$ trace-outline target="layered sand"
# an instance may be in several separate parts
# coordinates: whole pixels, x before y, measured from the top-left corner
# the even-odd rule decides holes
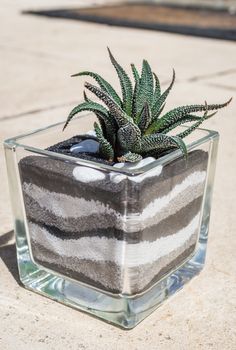
[[[208,155],[202,151],[190,152],[187,164],[180,158],[163,167],[159,166],[142,175],[130,176],[113,172],[107,172],[43,157],[34,156],[23,159],[20,164],[24,198],[34,260],[42,265],[71,277],[105,290],[117,293],[135,294],[143,291],[183,262],[194,251],[198,236],[201,208],[205,185]]]

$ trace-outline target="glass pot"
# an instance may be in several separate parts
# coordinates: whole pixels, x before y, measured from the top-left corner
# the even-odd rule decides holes
[[[73,120],[68,128],[62,133],[62,122],[29,134],[9,139],[4,142],[15,228],[17,255],[20,278],[25,287],[78,309],[86,311],[124,328],[132,328],[147,316],[165,300],[201,271],[203,267],[205,259],[218,140],[218,133],[209,130],[197,129],[191,138],[186,139],[189,154],[186,162],[178,149],[150,163],[143,161],[139,167],[120,168],[53,152],[44,149],[75,135],[75,129],[84,134],[93,128],[94,117],[90,114]]]

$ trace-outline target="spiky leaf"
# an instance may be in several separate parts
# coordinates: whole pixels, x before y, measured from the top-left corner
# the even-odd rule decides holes
[[[135,118],[137,125],[139,122],[140,114],[142,110],[144,103],[146,102],[150,105],[152,104],[153,96],[153,91],[154,87],[153,80],[153,74],[151,70],[151,68],[149,64],[146,60],[143,60],[142,70],[141,77],[140,79],[138,88],[134,97],[135,101],[135,107],[134,109],[136,114],[136,118]]]
[[[102,131],[105,136],[106,138],[107,136],[106,129],[106,125],[103,119],[100,115],[99,112],[96,112],[95,114],[100,124]],[[109,133],[109,128],[108,131]]]
[[[99,112],[95,112],[100,124],[104,135],[113,146],[115,145],[116,135],[118,128],[118,127],[115,121],[111,116],[109,112],[108,114],[109,118],[105,117],[104,114],[103,114]]]
[[[119,78],[121,86],[123,101],[110,84],[99,75],[91,72],[83,72],[76,75],[89,75],[96,80],[99,85],[99,87],[86,83],[85,87],[99,98],[106,105],[104,106],[90,100],[84,92],[84,97],[85,101],[72,110],[64,127],[66,127],[71,118],[77,113],[85,110],[89,110],[94,112],[99,120],[100,126],[95,122],[95,130],[100,143],[100,150],[105,158],[121,161],[139,161],[142,157],[150,156],[159,157],[171,152],[175,149],[180,149],[185,157],[187,153],[186,146],[182,139],[187,136],[192,132],[206,119],[215,114],[208,115],[208,111],[214,111],[226,106],[232,99],[223,104],[199,105],[184,106],[173,109],[163,115],[163,111],[166,99],[175,81],[175,72],[173,69],[173,77],[171,83],[162,94],[158,77],[153,73],[147,61],[143,60],[141,76],[133,63],[131,64],[135,85],[133,90],[131,82],[128,76],[109,51],[110,58],[115,68]],[[166,135],[173,129],[186,122],[194,123],[176,136]],[[205,111],[202,117],[193,113]]]
[[[118,125],[121,126],[125,125],[128,121],[132,122],[132,118],[127,115],[119,106],[108,94],[104,92],[99,88],[91,84],[86,82],[85,85],[85,87],[93,93],[106,104],[111,114],[115,119]]]
[[[100,152],[102,156],[110,161],[113,161],[114,157],[114,153],[113,149],[111,145],[105,138],[102,132],[102,130],[96,122],[94,124],[94,129],[96,133],[97,138],[99,142],[100,148]]]
[[[191,126],[184,131],[176,135],[178,137],[182,139],[188,136],[189,135],[198,127],[207,119],[211,117],[217,113],[217,112],[212,113],[211,115],[208,115],[208,109],[207,109],[206,110],[203,116],[199,118],[199,120]],[[204,104],[207,106],[205,107],[208,108],[207,103]]]
[[[157,115],[161,107],[165,101],[172,88],[175,81],[175,70],[173,70],[173,74],[171,83],[170,84],[166,90],[161,95],[157,100],[155,104],[153,105],[152,109],[153,119],[156,119],[156,115]]]
[[[99,104],[94,102],[83,102],[72,109],[63,128],[63,130],[65,129],[72,118],[78,113],[84,111],[90,111],[95,112],[93,113],[99,112],[104,115],[104,119],[106,117],[110,118],[108,116],[108,112],[106,109],[106,108]]]
[[[155,104],[159,99],[161,95],[161,88],[159,79],[155,73],[153,72],[154,77],[155,81],[155,88],[153,98],[153,105],[155,105]]]
[[[157,132],[161,132],[187,115],[197,112],[206,111],[206,105],[202,104],[204,105],[193,105],[178,107],[173,109],[167,113],[160,119],[151,124],[147,131],[147,133]],[[222,108],[228,105],[232,99],[232,98],[226,102],[222,104],[211,104],[207,106],[208,111],[217,110]]]
[[[105,123],[103,114],[97,111],[97,112],[94,111],[95,114],[98,119],[104,135],[107,137],[107,131],[108,133],[108,139],[114,141],[114,139],[109,139],[110,129],[112,130],[113,129],[111,124],[110,124],[108,120],[108,122],[107,129],[106,127],[106,123]],[[88,97],[85,91],[83,92],[84,98],[84,100],[87,102],[93,102]],[[114,130],[111,134],[113,138],[114,132],[113,134]]]
[[[203,119],[204,118],[199,116],[193,115],[188,115],[175,123],[173,123],[170,127],[163,130],[163,133],[167,134],[169,132],[179,126],[183,124],[195,121],[197,121],[197,122],[202,120],[203,122],[206,119],[208,119],[216,114],[218,112],[211,113],[213,114],[208,115]],[[200,122],[199,126],[201,124]]]
[[[152,118],[151,115],[150,109],[148,104],[147,101],[144,105],[143,109],[141,113],[140,122],[139,120],[139,125],[138,125],[141,131],[143,131],[147,128],[150,123]]]
[[[135,122],[137,121],[137,99],[139,88],[140,82],[140,78],[138,73],[134,65],[131,65],[132,67],[133,74],[135,79],[135,83],[133,95],[132,102],[132,117]]]
[[[138,71],[134,64],[131,64],[131,67],[132,71],[135,81],[136,84],[139,84],[139,81],[140,79]]]
[[[116,103],[121,107],[122,106],[122,102],[120,98],[114,89],[106,80],[102,78],[99,74],[88,71],[84,71],[76,74],[73,74],[72,77],[83,76],[89,76],[95,79],[99,85],[101,89],[111,96]]]
[[[120,157],[118,157],[118,161],[121,162],[131,162],[131,163],[140,161],[142,158],[142,156],[141,155],[136,153],[129,152],[125,154]]]
[[[85,91],[83,91],[84,99],[86,102],[92,102],[88,97]]]
[[[116,70],[117,74],[119,78],[122,92],[123,102],[123,108],[126,113],[130,116],[131,115],[132,107],[132,95],[133,93],[132,84],[129,77],[125,71],[118,63],[112,54],[109,48],[108,49],[110,59],[113,65]]]
[[[152,119],[151,123],[153,123],[158,120],[161,115],[161,114],[165,107],[165,102],[161,107],[158,112],[155,116],[154,118],[152,115]]]
[[[141,132],[139,128],[134,124],[129,123],[119,129],[117,135],[117,137],[119,141],[119,143],[122,149],[129,151],[139,150],[140,148]]]
[[[187,153],[187,151],[186,146],[183,141],[179,137],[169,136],[164,134],[158,133],[159,134],[148,135],[143,137],[141,141],[141,151],[142,153],[146,153],[150,151],[155,151],[167,149],[171,147],[175,147],[180,149],[184,155],[185,157]]]
[[[182,153],[186,160],[187,156],[187,148],[185,144],[180,137],[176,136],[171,136],[173,143],[176,143],[177,147],[178,148],[180,149]]]

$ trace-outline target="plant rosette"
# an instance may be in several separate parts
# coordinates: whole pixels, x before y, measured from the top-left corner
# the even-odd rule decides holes
[[[187,105],[164,112],[165,101],[174,83],[175,72],[169,87],[162,92],[158,78],[152,71],[147,61],[143,61],[141,75],[132,63],[134,84],[109,51],[110,58],[116,70],[121,84],[122,99],[106,80],[96,73],[82,72],[75,76],[88,75],[95,79],[99,87],[85,83],[86,89],[93,93],[102,103],[94,102],[84,93],[84,101],[74,108],[68,116],[63,133],[61,123],[4,141],[15,227],[18,265],[21,280],[25,287],[76,308],[84,310],[124,328],[132,328],[202,270],[205,260],[218,140],[218,132],[198,128],[201,123],[230,102],[218,104]],[[82,111],[90,111],[88,115],[73,117]],[[202,111],[202,117],[196,114]]]

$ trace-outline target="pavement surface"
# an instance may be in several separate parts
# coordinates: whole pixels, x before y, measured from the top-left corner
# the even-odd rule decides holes
[[[148,59],[154,70],[159,74],[164,86],[170,81],[172,67],[176,69],[177,81],[169,100],[169,107],[179,104],[201,103],[206,100],[210,103],[224,102],[228,98],[235,95],[236,87],[236,43],[139,30],[119,28],[74,21],[60,20],[22,15],[21,10],[62,6],[85,5],[84,1],[58,0],[24,1],[2,0],[0,6],[0,134],[1,144],[4,139],[42,127],[58,121],[64,120],[73,106],[82,99],[83,79],[71,79],[70,74],[84,69],[97,71],[118,87],[118,82],[107,55],[106,46],[110,47],[119,61],[126,68],[131,61],[140,66],[142,58]],[[205,123],[206,128],[218,130],[221,136],[215,184],[210,231],[210,235],[206,266],[201,274],[133,330],[124,331],[81,312],[72,309],[26,290],[20,285],[17,270],[12,221],[3,148],[0,146],[0,350],[60,350],[64,349],[81,350],[121,350],[125,349],[136,350],[193,350],[198,349],[231,350],[236,349],[236,238],[235,234],[236,220],[236,185],[235,181],[236,161],[236,113],[235,99],[228,108],[219,112],[217,116]]]

